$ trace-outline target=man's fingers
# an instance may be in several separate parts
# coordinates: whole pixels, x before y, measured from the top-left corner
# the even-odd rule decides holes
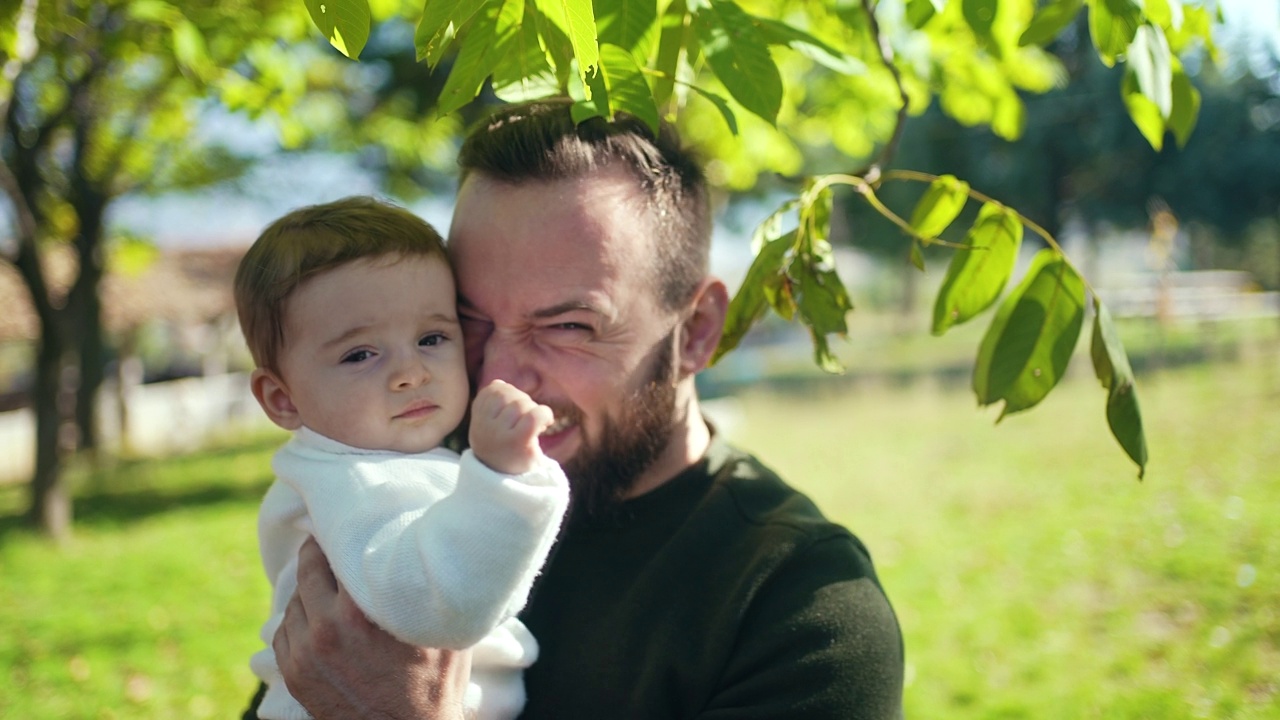
[[[296,593],[288,604],[282,620],[275,633],[272,642],[272,647],[277,660],[277,665],[282,667],[287,663],[292,663],[292,646],[291,638],[305,638],[307,621],[304,608]]]
[[[324,598],[337,592],[337,581],[331,569],[327,558],[314,537],[310,537],[301,545],[297,570],[298,594],[302,596],[304,604],[310,602],[310,598]]]

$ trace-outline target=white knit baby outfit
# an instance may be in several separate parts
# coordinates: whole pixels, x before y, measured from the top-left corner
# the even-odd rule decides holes
[[[265,496],[259,514],[259,539],[263,564],[273,588],[271,616],[260,631],[266,647],[251,658],[251,668],[268,687],[257,714],[264,720],[304,720],[310,716],[287,692],[270,645],[296,587],[297,552],[308,536],[314,535],[327,556],[335,576],[368,619],[402,641],[424,647],[460,649],[473,646],[472,679],[466,695],[468,711],[480,720],[516,717],[524,705],[523,670],[536,659],[538,645],[517,617],[558,533],[568,501],[568,483],[558,464],[543,456],[528,473],[512,476],[490,470],[468,450],[461,456],[440,447],[419,455],[357,449],[302,427],[271,462],[277,478]]]

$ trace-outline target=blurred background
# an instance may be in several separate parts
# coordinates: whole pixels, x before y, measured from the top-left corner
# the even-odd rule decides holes
[[[985,319],[930,338],[930,315],[947,256],[945,248],[925,248],[922,272],[910,262],[911,240],[852,196],[837,196],[831,229],[838,270],[855,303],[847,337],[832,342],[845,373],[818,371],[807,330],[770,316],[698,382],[718,429],[777,469],[867,542],[906,632],[908,717],[1280,718],[1280,223],[1280,8],[1271,0],[1225,2],[1214,45],[1181,56],[1200,98],[1198,122],[1186,144],[1154,150],[1135,127],[1118,89],[1124,70],[1100,62],[1082,20],[1049,45],[1056,81],[1018,94],[1023,119],[1016,134],[966,116],[965,91],[912,109],[890,167],[957,175],[1053,233],[1113,313],[1136,374],[1151,462],[1142,481],[1106,429],[1104,403],[1083,339],[1061,388],[1034,411],[1002,419],[974,402],[969,379]],[[139,0],[75,4],[77,30],[21,48],[22,27],[0,28],[8,55],[0,234],[0,674],[0,718],[235,717],[257,685],[247,665],[269,600],[256,549],[255,514],[281,434],[267,423],[247,390],[250,364],[236,321],[230,283],[241,254],[269,221],[295,207],[364,192],[390,198],[447,230],[455,181],[452,161],[462,129],[498,100],[490,93],[444,119],[434,113],[444,75],[415,61],[412,24],[386,9],[358,64],[339,56],[313,32],[301,2],[226,3],[192,9]],[[712,108],[681,118],[687,135],[705,143],[718,204],[712,269],[736,287],[750,266],[752,230],[796,189],[787,174],[857,167],[891,128],[868,114],[857,127],[791,126],[752,153],[724,151],[711,140],[727,133]],[[882,199],[906,212],[914,196],[887,188]],[[1028,238],[1020,268],[1039,246]],[[891,26],[898,2],[880,10]]]

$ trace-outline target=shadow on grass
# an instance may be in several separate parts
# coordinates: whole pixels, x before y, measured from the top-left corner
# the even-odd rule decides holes
[[[268,437],[164,459],[129,459],[115,461],[110,467],[86,472],[74,482],[73,522],[76,527],[107,527],[125,525],[174,511],[195,511],[230,505],[256,507],[273,478],[269,466],[270,451],[279,445],[279,437]],[[29,502],[29,487],[23,483],[0,488],[5,515],[0,516],[0,542],[12,533],[35,532],[35,527],[27,521],[23,511]]]

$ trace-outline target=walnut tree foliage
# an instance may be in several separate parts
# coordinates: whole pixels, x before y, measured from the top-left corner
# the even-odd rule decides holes
[[[948,245],[954,250],[934,306],[934,334],[994,310],[977,353],[972,386],[981,405],[1002,403],[1002,416],[1035,407],[1061,380],[1092,306],[1090,353],[1096,375],[1107,393],[1106,419],[1119,444],[1142,472],[1148,459],[1132,370],[1108,310],[1051,234],[1012,208],[953,176],[881,170],[900,143],[905,119],[934,103],[962,124],[988,126],[998,136],[1013,140],[1022,134],[1027,114],[1019,93],[1044,92],[1065,83],[1065,73],[1045,46],[1083,15],[1094,50],[1105,65],[1125,67],[1117,92],[1142,136],[1157,150],[1168,140],[1184,146],[1193,130],[1201,99],[1179,58],[1191,49],[1216,54],[1211,32],[1219,18],[1204,4],[1179,0],[887,0],[758,0],[428,0],[422,8],[365,0],[304,0],[314,23],[340,52],[358,59],[374,24],[393,15],[415,22],[418,60],[447,73],[437,111],[446,117],[472,102],[486,87],[506,102],[556,95],[572,96],[577,120],[626,112],[655,126],[661,116],[676,118],[686,135],[710,152],[712,181],[731,188],[749,188],[763,172],[794,177],[799,191],[758,227],[754,236],[755,259],[731,304],[718,357],[734,348],[750,327],[770,311],[810,328],[817,365],[840,371],[827,338],[846,334],[852,303],[835,268],[829,237],[833,192],[848,190],[901,230],[921,266],[924,246]],[[880,189],[889,183],[915,183],[924,187],[913,207],[894,209],[879,198]],[[1046,242],[1022,277],[1013,278],[1018,248],[1027,230]],[[963,241],[951,244],[938,238],[971,204],[980,208]]]

